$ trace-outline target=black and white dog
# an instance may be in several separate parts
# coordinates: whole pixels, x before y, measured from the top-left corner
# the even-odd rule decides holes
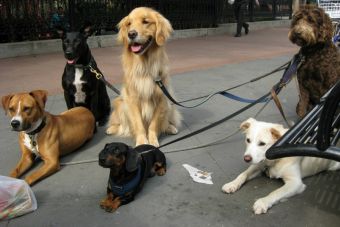
[[[87,43],[87,39],[91,34],[91,26],[85,26],[78,32],[67,32],[61,29],[58,32],[62,39],[62,46],[64,53],[64,55],[67,61],[62,78],[62,86],[64,90],[64,95],[66,103],[68,109],[78,106],[83,106],[89,109],[94,115],[99,126],[105,125],[109,118],[111,107],[109,96],[108,96],[105,84],[102,80],[96,78],[96,74],[90,71],[90,66],[99,73],[101,73],[92,55],[89,47]]]

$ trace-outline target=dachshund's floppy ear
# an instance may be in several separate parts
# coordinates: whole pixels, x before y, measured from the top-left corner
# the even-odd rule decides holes
[[[129,148],[127,152],[125,165],[126,169],[128,172],[132,172],[136,170],[138,167],[139,162],[140,158],[140,154],[134,149],[130,147]]]

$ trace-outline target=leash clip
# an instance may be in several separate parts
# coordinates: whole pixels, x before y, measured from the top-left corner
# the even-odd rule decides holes
[[[91,72],[97,74],[95,75],[98,80],[102,78],[103,75],[100,73],[90,65],[89,64],[89,68]]]

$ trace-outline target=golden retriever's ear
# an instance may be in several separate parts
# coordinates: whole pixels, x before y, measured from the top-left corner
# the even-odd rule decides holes
[[[128,20],[128,16],[125,17],[119,22],[117,26],[119,30],[117,37],[117,42],[121,44],[124,43],[126,46],[127,42],[127,29],[126,24]]]
[[[282,134],[280,131],[280,129],[276,128],[272,127],[274,128],[270,128],[270,133],[271,133],[273,138],[275,139],[273,140],[279,140],[277,139],[281,138]]]
[[[14,95],[10,94],[11,95],[3,96],[2,99],[2,106],[5,111],[6,116],[7,114],[7,113],[9,106],[10,101]]]
[[[47,100],[47,93],[48,95],[47,91],[43,90],[34,90],[29,93],[37,102],[41,110],[43,111],[45,107],[45,104]]]
[[[248,129],[250,127],[251,123],[252,123],[256,120],[252,118],[250,118],[245,121],[241,123],[240,128],[240,129],[244,131]]]
[[[173,29],[170,23],[167,19],[157,12],[156,13],[156,41],[157,45],[162,46],[170,36],[173,30]]]

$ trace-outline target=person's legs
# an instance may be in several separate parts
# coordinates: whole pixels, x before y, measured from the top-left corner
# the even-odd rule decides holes
[[[240,5],[239,5],[235,3],[234,4],[234,12],[237,25],[237,30],[235,36],[235,37],[239,37],[241,36],[241,32],[243,20],[241,17],[243,17],[242,14]]]

